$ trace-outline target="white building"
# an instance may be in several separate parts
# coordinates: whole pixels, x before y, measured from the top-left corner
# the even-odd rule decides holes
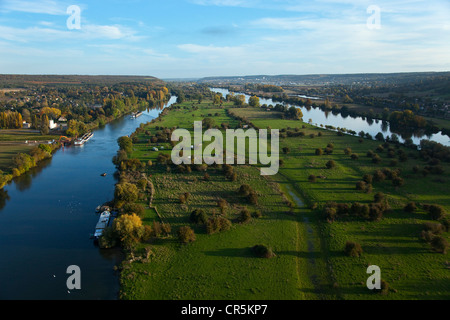
[[[53,121],[55,120],[50,120],[49,123],[49,129],[52,130],[58,127],[58,125]]]

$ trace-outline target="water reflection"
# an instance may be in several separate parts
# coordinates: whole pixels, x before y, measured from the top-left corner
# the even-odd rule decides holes
[[[11,199],[10,198],[7,191],[3,189],[0,189],[0,212],[5,206],[7,201]]]
[[[32,184],[33,179],[40,175],[42,172],[44,168],[51,164],[52,158],[47,158],[49,159],[44,159],[41,161],[39,163],[36,167],[30,169],[29,171],[22,175],[13,179],[13,181],[15,185],[17,190],[22,191],[24,191],[30,188]]]

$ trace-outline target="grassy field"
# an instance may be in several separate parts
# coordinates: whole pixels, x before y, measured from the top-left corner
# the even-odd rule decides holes
[[[13,160],[12,160],[15,155],[19,153],[27,153],[31,150],[33,146],[30,145],[22,144],[4,145],[0,144],[0,170],[1,170],[6,173],[11,173],[13,164]]]
[[[356,221],[352,219],[337,221],[331,224],[319,222],[323,241],[327,244],[330,263],[340,297],[347,299],[370,299],[374,298],[397,299],[444,299],[450,297],[450,280],[448,256],[431,251],[429,245],[419,239],[423,223],[430,220],[426,213],[420,210],[411,214],[403,211],[404,205],[412,200],[418,203],[437,204],[442,205],[449,212],[450,208],[448,163],[444,164],[445,174],[424,177],[420,174],[414,174],[412,168],[416,165],[423,168],[426,164],[423,160],[412,158],[419,153],[404,149],[410,155],[407,162],[399,162],[395,168],[400,168],[406,184],[401,187],[394,187],[390,181],[375,183],[373,192],[369,194],[356,190],[355,185],[366,174],[371,174],[377,169],[390,168],[390,161],[385,152],[377,152],[382,158],[381,164],[375,164],[365,155],[369,149],[375,151],[380,142],[367,140],[360,144],[358,138],[350,136],[339,136],[334,132],[306,126],[304,138],[288,138],[282,140],[281,148],[288,147],[292,150],[290,154],[284,157],[285,164],[279,173],[288,179],[309,203],[324,204],[328,201],[348,203],[357,202],[368,203],[373,201],[374,193],[381,191],[387,195],[392,210],[379,222]],[[395,291],[386,296],[373,295],[364,287],[367,278],[366,269],[369,264],[378,265],[382,271],[382,276]],[[257,126],[262,127],[269,125],[273,128],[297,127],[290,122],[282,120],[266,120],[265,112],[252,109],[237,109],[236,113],[249,119]],[[343,248],[347,240],[355,241],[361,244],[365,253],[361,258],[349,258],[344,255]],[[334,144],[334,151],[331,155],[315,156],[315,149],[326,147],[328,143]],[[348,147],[359,156],[359,160],[352,160],[342,151]],[[331,170],[325,168],[325,163],[330,160],[336,161],[337,167]],[[309,182],[308,177],[312,174],[320,178],[314,183]],[[315,138],[310,138],[309,134],[314,134]],[[321,131],[322,137],[316,136]]]
[[[218,212],[217,199],[225,199],[229,205],[226,216],[234,222],[231,230],[219,234],[207,235],[203,227],[191,225],[196,232],[197,240],[190,245],[181,245],[172,237],[141,246],[138,251],[141,255],[146,250],[151,250],[150,261],[129,264],[125,263],[121,278],[122,282],[122,298],[133,299],[315,299],[320,294],[314,285],[312,276],[318,274],[316,281],[326,281],[326,273],[319,274],[310,264],[303,225],[298,214],[291,214],[279,185],[270,179],[260,176],[258,168],[240,165],[237,169],[237,182],[227,181],[220,170],[208,169],[210,181],[203,181],[203,172],[192,172],[188,174],[168,173],[163,169],[152,168],[149,173],[155,187],[156,195],[153,204],[161,215],[163,221],[171,224],[173,232],[182,225],[189,225],[189,215],[194,209],[201,208],[211,215]],[[233,126],[238,123],[226,115],[225,109],[214,107],[207,102],[201,104],[198,110],[175,110],[162,121],[146,126],[145,131],[155,132],[155,126],[180,127],[191,128],[194,120],[200,120],[212,114],[217,124],[226,122]],[[249,184],[259,195],[258,206],[250,205],[238,195],[237,191],[243,183]],[[155,161],[159,152],[153,152],[148,144],[136,144],[133,156],[145,161]],[[259,208],[264,216],[245,224],[236,223],[236,218],[245,205],[252,212]],[[271,246],[276,253],[276,257],[269,259],[255,258],[251,250],[256,244],[266,244]],[[177,197],[185,192],[189,192],[191,197],[187,204],[181,204]],[[156,218],[153,211],[147,211],[143,223],[150,224]],[[141,134],[140,139],[144,140],[149,137]],[[192,103],[185,103],[186,108]]]
[[[291,153],[282,156],[284,163],[278,175],[270,178],[260,177],[257,167],[237,166],[238,179],[234,182],[227,181],[221,172],[209,167],[211,182],[202,181],[204,173],[196,172],[185,174],[166,172],[164,168],[151,168],[149,173],[156,189],[154,204],[165,222],[171,223],[173,232],[180,226],[189,224],[189,213],[196,208],[203,208],[210,214],[219,211],[215,201],[223,197],[231,205],[226,215],[233,220],[244,204],[252,211],[257,207],[247,205],[236,193],[242,183],[250,184],[257,192],[263,217],[242,225],[235,222],[231,230],[220,234],[207,235],[203,229],[195,226],[197,241],[188,245],[180,245],[173,236],[140,246],[136,252],[142,255],[149,251],[148,259],[124,264],[121,276],[122,286],[122,298],[131,299],[447,299],[450,295],[450,280],[448,255],[433,252],[428,244],[419,239],[423,223],[430,220],[428,215],[420,209],[413,213],[406,213],[402,209],[409,201],[442,205],[448,212],[450,208],[448,163],[444,163],[445,174],[424,176],[413,173],[412,167],[416,165],[422,168],[427,164],[418,158],[416,151],[404,149],[408,156],[407,162],[398,162],[395,168],[401,168],[405,186],[395,188],[390,180],[374,184],[372,193],[357,192],[355,185],[366,174],[372,174],[376,169],[391,168],[386,152],[377,152],[383,161],[375,165],[366,155],[369,149],[375,151],[380,142],[365,140],[361,144],[358,138],[316,128],[296,120],[282,120],[279,113],[253,108],[235,108],[225,103],[225,108],[233,108],[232,112],[251,121],[256,127],[277,129],[297,128],[305,133],[304,137],[281,138],[281,148],[289,146]],[[319,210],[311,210],[302,204],[322,206],[329,201],[370,203],[378,191],[386,193],[391,209],[382,220],[375,222],[346,217],[331,223],[326,223]],[[145,127],[152,135],[156,132],[155,126],[192,128],[193,121],[212,116],[218,125],[225,121],[233,127],[238,123],[227,116],[224,108],[218,108],[205,101],[195,110],[191,110],[192,102],[182,103],[182,109],[173,110],[163,119]],[[366,270],[369,265],[378,265],[382,271],[382,278],[388,282],[391,288],[388,295],[379,295],[368,290],[365,284],[368,277]],[[143,133],[139,137],[143,142],[135,145],[134,157],[144,161],[155,161],[159,153],[151,151],[152,145],[145,142],[150,138]],[[249,248],[260,243],[271,245],[277,257],[270,259],[254,258]],[[347,257],[344,253],[344,244],[349,240],[360,243],[365,253],[359,258]],[[326,147],[329,142],[335,146],[331,155],[315,156],[315,149]],[[148,209],[143,223],[151,224],[156,217],[154,210]],[[187,204],[181,204],[177,197],[184,192],[191,192],[191,198]],[[342,151],[348,147],[360,157],[354,161]],[[291,214],[286,204],[286,198],[298,205]],[[333,159],[337,165],[335,169],[326,169],[325,163]],[[307,179],[312,173],[318,177],[317,182],[311,184]]]
[[[12,159],[16,154],[21,153],[27,153],[35,146],[33,145],[23,143],[26,141],[47,141],[52,140],[58,138],[56,136],[48,135],[43,136],[40,133],[33,130],[21,129],[2,129],[0,132],[0,169],[6,173],[11,173],[13,163]]]
[[[38,131],[27,129],[0,129],[0,142],[5,141],[22,141],[20,142],[27,141],[47,141],[59,138],[59,136],[51,135],[41,135]]]

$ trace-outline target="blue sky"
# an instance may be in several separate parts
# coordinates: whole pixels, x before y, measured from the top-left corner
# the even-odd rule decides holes
[[[104,0],[87,1],[83,0],[0,0],[0,73],[39,74],[96,74],[151,75],[163,78],[173,78],[268,74],[303,74],[336,73],[438,71],[450,71],[450,1],[446,0],[368,0],[323,0],[315,1],[285,0],[132,0],[128,1]],[[75,5],[81,9],[81,29],[69,30],[67,26],[67,7]],[[368,28],[367,21],[374,12],[367,10],[370,5],[380,9],[380,29]]]

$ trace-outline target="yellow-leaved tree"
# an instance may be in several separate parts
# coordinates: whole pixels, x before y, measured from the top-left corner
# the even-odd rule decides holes
[[[115,233],[118,237],[120,241],[125,247],[129,248],[140,241],[144,235],[145,231],[142,221],[140,217],[133,213],[134,214],[125,214],[121,216],[114,220],[113,228]]]

